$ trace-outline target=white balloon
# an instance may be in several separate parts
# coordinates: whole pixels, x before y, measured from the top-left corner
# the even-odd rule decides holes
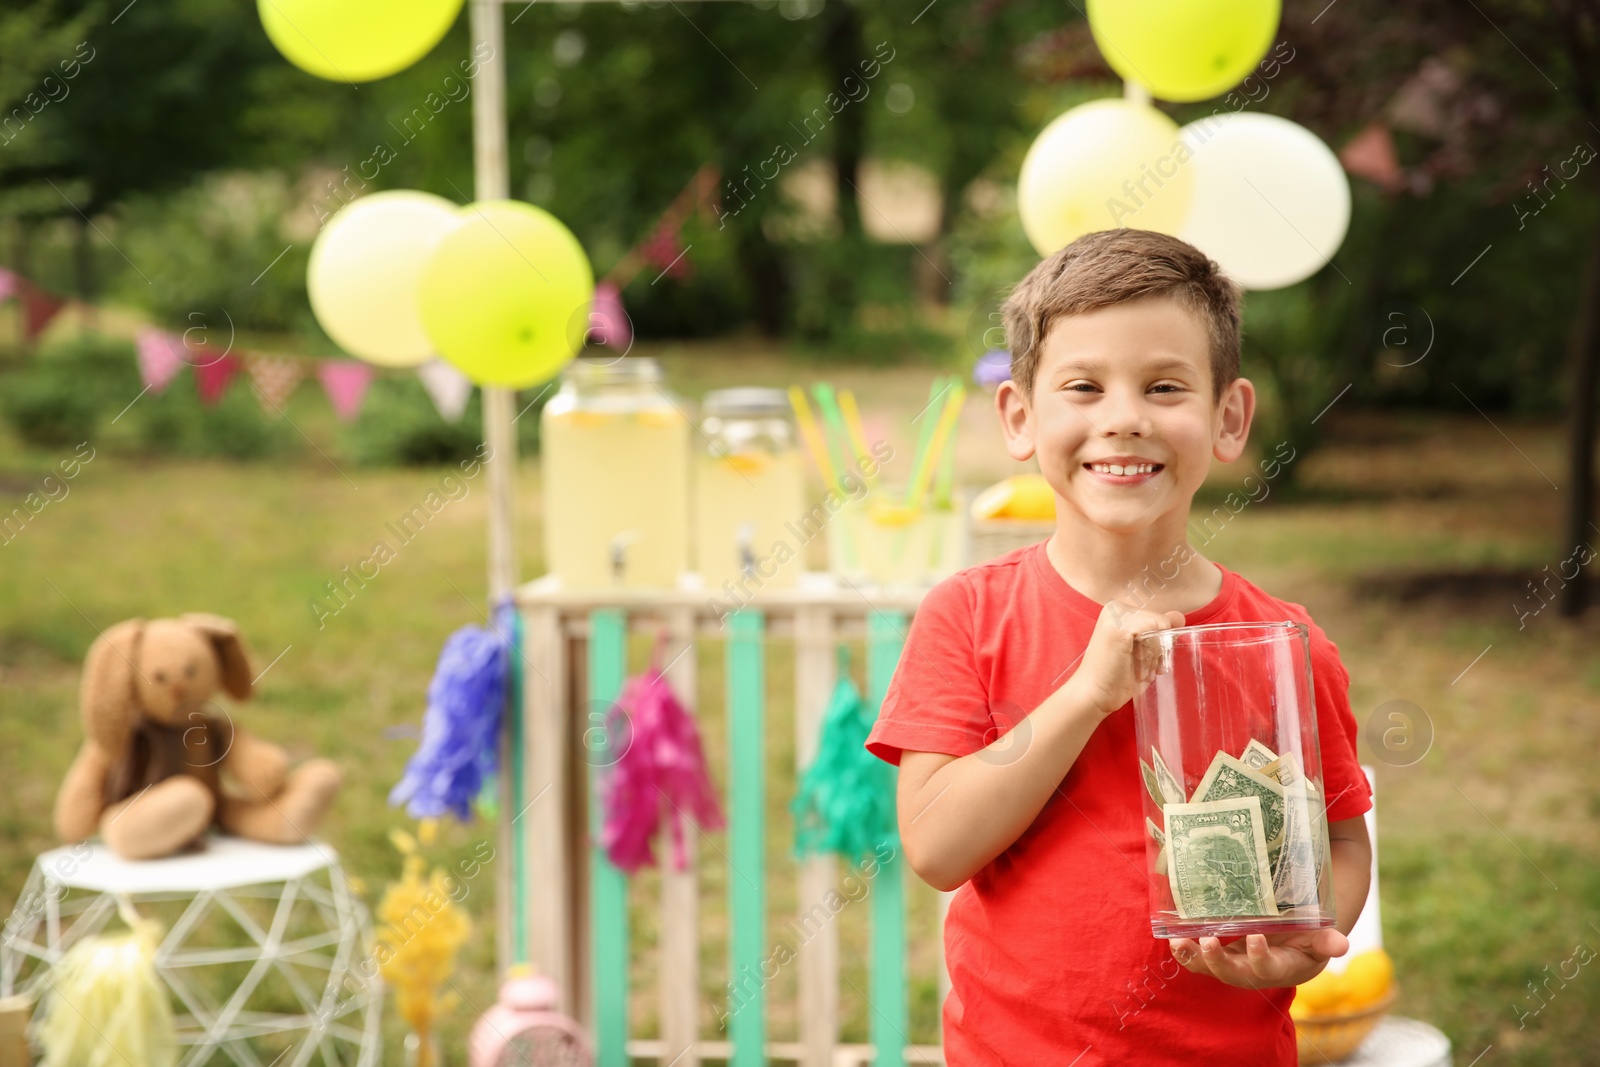
[[[307,283],[311,306],[320,325],[332,340],[349,353],[373,364],[392,367],[418,366],[435,355],[418,313],[418,288],[422,270],[439,239],[463,222],[455,204],[441,197],[417,191],[398,190],[376,193],[353,201],[334,216],[317,237],[309,259]]]
[[[1342,166],[1333,151],[1312,132],[1289,120],[1266,114],[1234,113],[1210,116],[1183,127],[1179,136],[1192,155],[1187,165],[1193,172],[1193,199],[1189,217],[1177,234],[1217,261],[1227,274],[1247,289],[1266,290],[1289,286],[1308,277],[1333,258],[1347,232],[1351,209],[1350,186]]]

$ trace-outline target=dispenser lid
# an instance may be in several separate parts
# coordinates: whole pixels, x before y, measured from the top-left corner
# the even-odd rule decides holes
[[[787,417],[790,413],[790,406],[787,394],[783,389],[760,387],[733,387],[707,392],[701,400],[702,414],[723,418],[735,417]]]

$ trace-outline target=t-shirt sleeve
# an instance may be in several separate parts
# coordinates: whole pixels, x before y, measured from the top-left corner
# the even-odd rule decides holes
[[[1339,657],[1337,647],[1317,628],[1313,627],[1311,640],[1313,681],[1324,789],[1327,797],[1327,818],[1331,823],[1363,815],[1372,805],[1371,788],[1357,758],[1357,725],[1349,699],[1350,677]]]
[[[974,598],[970,581],[960,572],[939,582],[925,594],[911,622],[903,650],[865,747],[876,756],[898,767],[903,750],[937,752],[959,757],[976,751],[992,740],[993,721],[988,708],[987,687],[978,668],[974,636]]]

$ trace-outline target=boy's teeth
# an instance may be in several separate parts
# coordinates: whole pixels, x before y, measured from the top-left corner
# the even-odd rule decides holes
[[[1092,469],[1101,473],[1108,473],[1116,476],[1150,473],[1154,471],[1154,464],[1129,465],[1105,464],[1091,464]]]

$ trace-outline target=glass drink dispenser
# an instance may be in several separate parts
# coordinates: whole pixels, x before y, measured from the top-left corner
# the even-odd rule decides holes
[[[711,391],[703,397],[701,435],[694,468],[694,540],[696,565],[708,593],[719,596],[729,584],[744,591],[744,596],[761,588],[793,588],[804,565],[804,542],[787,528],[800,522],[804,510],[802,461],[796,444],[786,392],[779,389],[746,387]]]
[[[567,590],[624,587],[674,588],[688,566],[690,437],[693,432],[681,401],[663,387],[661,365],[653,358],[629,356],[612,359],[574,359],[562,374],[560,388],[541,413],[545,553],[549,569]]]

